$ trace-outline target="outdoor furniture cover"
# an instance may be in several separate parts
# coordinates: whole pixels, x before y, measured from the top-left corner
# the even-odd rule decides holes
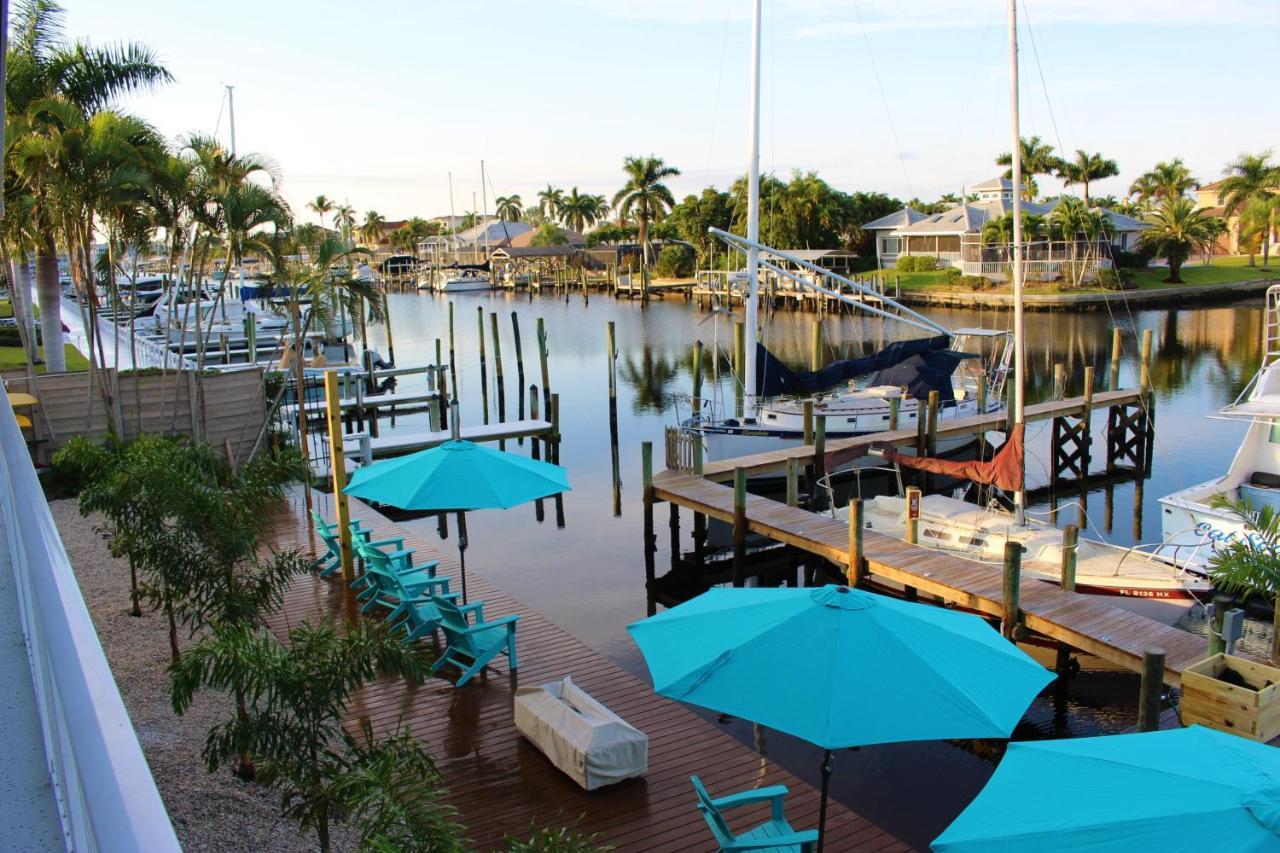
[[[555,766],[588,791],[643,774],[647,771],[648,738],[574,684],[568,676],[562,680],[531,688],[518,688],[515,700],[515,722],[518,730],[541,750]]]

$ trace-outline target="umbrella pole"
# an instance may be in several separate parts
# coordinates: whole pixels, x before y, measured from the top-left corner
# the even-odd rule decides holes
[[[833,757],[830,750],[826,750],[821,768],[821,796],[819,820],[819,833],[817,849],[818,853],[823,853],[825,839],[825,826],[827,810],[829,782],[833,769]]]
[[[462,603],[467,604],[467,592],[465,562],[465,551],[467,547],[467,535],[465,519],[465,513],[459,512],[457,516],[458,520],[458,538],[462,593]]]

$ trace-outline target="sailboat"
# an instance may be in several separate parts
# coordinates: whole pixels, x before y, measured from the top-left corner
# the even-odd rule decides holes
[[[1014,541],[1023,545],[1022,570],[1027,576],[1059,584],[1065,544],[1063,534],[1051,525],[1027,517],[1023,436],[1025,429],[1025,357],[1023,315],[1023,256],[1021,200],[1022,173],[1018,94],[1018,64],[1016,0],[1009,0],[1009,29],[1012,88],[1011,99],[1013,204],[1012,275],[1014,302],[1014,418],[1008,443],[991,463],[940,464],[935,459],[913,464],[891,450],[886,456],[903,464],[935,470],[954,468],[957,474],[1000,486],[1015,493],[1013,514],[995,506],[985,507],[943,495],[925,495],[920,502],[917,528],[918,544],[993,564],[993,569],[1002,564],[1005,542]],[[1160,549],[1125,548],[1083,538],[1075,546],[1077,592],[1114,597],[1118,606],[1170,625],[1177,621],[1187,609],[1211,595],[1212,583]],[[899,538],[906,536],[908,505],[901,497],[875,497],[864,504],[865,527]],[[848,521],[848,507],[833,511],[833,515]]]
[[[450,199],[450,218],[454,256],[454,262],[450,268],[435,270],[434,279],[426,278],[426,285],[441,293],[452,293],[491,290],[494,286],[489,273],[489,265],[487,261],[481,264],[460,264],[459,247],[454,210],[451,173],[449,177]],[[486,196],[482,221],[483,233],[487,246],[488,224]],[[481,160],[481,172],[482,192],[485,179],[484,162]],[[425,289],[424,282],[420,280],[419,289]],[[433,273],[427,272],[423,276],[431,276]]]

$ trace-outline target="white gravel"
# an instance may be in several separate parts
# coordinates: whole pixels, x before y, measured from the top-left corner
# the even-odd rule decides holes
[[[97,517],[81,518],[75,500],[59,500],[50,505],[109,662],[162,797],[184,848],[191,851],[310,851],[318,848],[313,835],[300,836],[295,824],[280,817],[278,793],[238,779],[227,769],[208,774],[199,755],[209,728],[229,718],[234,711],[230,697],[206,692],[182,718],[171,710],[168,691],[169,650],[166,624],[162,614],[147,612],[139,619],[129,616],[129,577],[127,561],[111,557]],[[356,835],[344,826],[332,827],[333,850],[356,850]]]

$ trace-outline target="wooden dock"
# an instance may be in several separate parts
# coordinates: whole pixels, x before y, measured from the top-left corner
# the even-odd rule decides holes
[[[545,618],[504,594],[472,567],[467,581],[472,598],[486,601],[486,615],[496,617],[518,612],[519,684],[535,685],[567,676],[650,736],[648,775],[589,793],[575,785],[515,730],[512,698],[518,681],[503,665],[460,690],[437,678],[417,686],[389,678],[369,686],[355,698],[348,723],[354,730],[364,718],[381,734],[403,725],[427,742],[448,784],[447,802],[457,808],[472,850],[498,849],[505,835],[527,837],[532,823],[543,826],[573,825],[620,850],[664,851],[710,850],[715,844],[697,808],[688,776],[698,773],[715,795],[773,784],[788,785],[787,816],[799,828],[816,827],[819,800],[817,791],[679,704],[655,695],[647,683],[634,677]],[[342,583],[305,575],[292,586],[282,607],[267,622],[281,636],[289,626],[307,620],[360,618],[352,596]],[[833,802],[829,813],[827,849],[835,851],[906,850],[910,848],[874,824]],[[456,560],[357,501],[351,500],[351,513],[379,538],[403,535],[419,561],[439,559],[441,574],[457,576]],[[272,543],[277,549],[300,548],[310,554],[322,549],[306,519],[301,490],[293,491],[277,521]],[[316,508],[333,519],[331,497],[315,492]],[[735,822],[765,818],[757,807],[734,817]]]

